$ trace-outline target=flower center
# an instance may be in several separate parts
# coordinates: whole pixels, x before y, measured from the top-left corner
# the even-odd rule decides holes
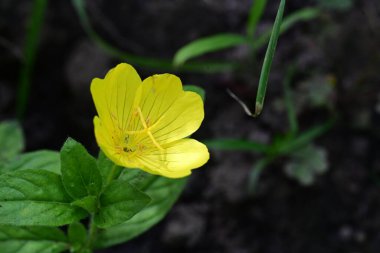
[[[138,116],[142,125],[144,129],[143,130],[133,131],[127,131],[125,136],[123,140],[122,148],[123,152],[132,155],[128,158],[130,158],[134,156],[139,152],[136,151],[141,151],[147,147],[142,143],[142,139],[141,136],[146,136],[152,141],[153,145],[157,148],[162,152],[164,151],[164,150],[156,140],[153,135],[150,129],[149,122],[150,124],[149,119],[145,120],[144,116],[139,106],[136,109],[136,116]]]
[[[131,153],[136,151],[137,150],[136,145],[131,145],[130,141],[128,140],[130,139],[129,135],[126,135],[124,139],[125,145],[123,148],[123,151],[127,153]]]

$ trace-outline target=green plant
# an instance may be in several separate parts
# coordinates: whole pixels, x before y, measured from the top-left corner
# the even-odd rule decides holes
[[[97,158],[90,155],[82,144],[70,138],[64,144],[60,151],[43,150],[21,153],[24,148],[24,139],[20,125],[16,122],[2,122],[0,126],[0,252],[5,253],[55,253],[62,252],[89,253],[96,249],[100,249],[128,241],[143,233],[161,220],[169,211],[181,193],[187,181],[186,177],[174,179],[147,173],[139,169],[129,168],[125,169],[111,161],[103,152],[99,152]],[[201,88],[194,86],[184,86],[184,90],[189,90],[193,92],[183,93],[202,101],[194,92],[199,92],[203,98],[205,93]],[[158,97],[157,102],[165,98],[166,90],[156,90],[152,95]],[[108,83],[122,85],[113,79],[104,81],[103,85]],[[107,108],[102,108],[97,105],[97,110],[110,110],[109,103]],[[119,99],[108,101],[118,105]],[[191,151],[194,155],[194,144]],[[124,73],[112,72],[120,75]],[[120,103],[126,105],[125,100]],[[130,86],[132,83],[125,80]],[[147,118],[145,124],[150,122]],[[167,89],[173,91],[172,87]],[[169,86],[174,84],[169,82]]]
[[[245,151],[258,153],[262,156],[253,166],[250,176],[248,186],[249,192],[254,193],[261,174],[266,167],[280,157],[287,157],[290,159],[288,164],[284,168],[287,175],[295,179],[304,185],[309,185],[313,183],[315,176],[324,172],[327,170],[326,152],[322,149],[313,145],[313,141],[327,132],[333,125],[336,119],[332,118],[321,124],[318,124],[304,131],[300,131],[295,110],[293,94],[290,87],[294,69],[290,66],[287,76],[284,81],[284,95],[285,105],[288,117],[289,129],[284,135],[277,135],[271,143],[265,144],[258,142],[245,140],[231,139],[216,139],[204,141],[209,148],[216,150],[239,151]]]

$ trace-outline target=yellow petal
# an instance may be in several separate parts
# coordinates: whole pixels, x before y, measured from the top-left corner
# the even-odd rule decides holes
[[[191,170],[198,168],[205,164],[209,158],[209,153],[207,147],[203,144],[193,139],[182,139],[171,143],[163,145],[164,150],[152,149],[146,151],[136,156],[136,160],[138,160],[142,169],[150,173],[160,175],[171,178],[178,178],[187,176],[191,174]]]
[[[142,116],[147,126],[157,142],[161,144],[169,143],[189,136],[198,129],[204,117],[203,101],[199,95],[193,92],[184,92],[179,78],[173,75],[167,74],[151,76],[143,81],[141,100],[139,105],[142,110]],[[150,137],[146,135],[140,142],[145,142]]]
[[[204,111],[202,98],[197,94],[193,92],[184,92],[184,95],[177,99],[175,102],[165,113],[157,122],[152,128],[151,131],[156,141],[162,145],[168,143],[190,136],[193,133],[199,128],[204,118]]]
[[[184,92],[182,88],[182,84],[180,80],[177,76],[169,74],[161,74],[159,75],[154,75],[145,79],[142,85],[142,91],[141,96],[142,98],[139,105],[145,120],[148,126],[154,125],[161,116],[175,103],[178,98],[184,95]]]
[[[141,79],[134,68],[126,63],[122,63],[109,71],[104,79],[94,78],[91,84],[91,91],[98,114],[103,126],[110,131],[117,129],[122,130],[126,128],[130,122],[133,112],[134,106],[139,102],[141,91]]]

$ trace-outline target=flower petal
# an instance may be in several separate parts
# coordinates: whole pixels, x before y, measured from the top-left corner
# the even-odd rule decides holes
[[[171,178],[178,178],[187,176],[191,174],[191,170],[198,168],[205,164],[209,158],[209,153],[207,147],[203,144],[193,139],[182,139],[175,142],[163,145],[164,150],[152,149],[146,151],[135,157],[139,162],[142,169],[150,173],[160,175]]]
[[[151,131],[156,141],[162,145],[168,143],[190,136],[193,133],[199,128],[204,118],[203,100],[197,93],[186,91],[182,97],[178,98],[175,102],[165,113],[157,122],[152,128]]]
[[[96,108],[100,119],[104,127],[105,127],[111,131],[115,129],[124,130],[130,122],[134,107],[139,102],[141,91],[141,79],[134,68],[126,63],[122,63],[109,71],[104,79],[94,78],[91,84],[91,91]]]
[[[178,98],[183,96],[184,94],[181,81],[177,76],[169,74],[160,74],[158,75],[154,75],[145,79],[142,85],[142,91],[141,96],[142,98],[139,105],[141,109],[142,113],[147,125],[150,126],[155,124],[171,106],[175,103]]]

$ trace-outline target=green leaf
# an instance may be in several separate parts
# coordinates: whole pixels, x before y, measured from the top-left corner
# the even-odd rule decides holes
[[[256,99],[256,103],[254,116],[258,116],[261,112],[263,107],[267,86],[269,76],[274,55],[276,49],[277,43],[280,33],[280,29],[283,15],[285,7],[285,0],[281,0],[276,17],[273,28],[272,32],[262,66],[257,93]]]
[[[269,146],[265,144],[260,143],[253,141],[234,139],[213,139],[209,140],[206,140],[202,142],[205,143],[208,148],[216,150],[243,151],[255,151],[260,153],[264,153],[268,151],[269,150]]]
[[[3,253],[57,253],[65,251],[68,249],[67,245],[62,243],[58,243],[47,241],[0,241],[0,252]]]
[[[37,253],[44,252],[48,253],[55,252],[61,252],[68,248],[67,239],[64,233],[59,228],[51,227],[43,227],[31,226],[27,227],[19,226],[4,225],[0,225],[0,252],[5,253]]]
[[[183,88],[185,91],[189,91],[194,92],[201,96],[202,100],[205,101],[205,90],[202,88],[198,86],[192,85],[184,85]]]
[[[77,223],[77,222],[69,225],[68,231],[68,235],[70,243],[73,245],[74,252],[77,252],[85,243],[87,239],[87,231],[83,224],[81,223]]]
[[[317,0],[316,2],[322,7],[327,9],[338,10],[344,11],[350,9],[353,5],[354,1],[352,0]]]
[[[24,139],[21,127],[16,121],[5,121],[0,124],[0,162],[6,162],[12,159],[24,149]]]
[[[186,178],[182,179],[172,179],[148,174],[139,170],[129,170],[128,168],[122,176],[122,180],[126,180],[148,195],[149,195],[152,200],[148,206],[138,213],[131,219],[119,225],[108,228],[99,232],[96,247],[99,248],[104,248],[127,241],[143,233],[164,218],[166,214],[170,211],[172,206],[180,195],[186,183]]]
[[[251,8],[250,11],[247,24],[247,34],[251,39],[254,35],[257,27],[257,25],[261,18],[264,10],[266,6],[267,2],[267,0],[254,0]]]
[[[8,163],[7,163],[2,167],[0,167],[0,173],[10,172],[15,171],[22,170],[35,169],[39,169],[53,172],[60,175],[60,157],[58,152],[45,150],[35,151],[36,152],[25,153],[17,156]]]
[[[71,203],[74,206],[80,207],[84,209],[90,213],[95,213],[98,208],[98,198],[95,196],[87,196],[83,198],[75,201]]]
[[[67,242],[67,239],[63,231],[58,228],[54,227],[30,226],[22,226],[4,225],[0,225],[0,241],[18,240],[23,241],[44,241],[63,242]]]
[[[286,174],[290,177],[296,179],[299,183],[303,185],[308,186],[314,183],[316,176],[322,174],[327,171],[328,167],[327,156],[326,150],[311,144],[301,149],[296,152],[292,153],[290,161],[286,164],[285,169]]]
[[[243,36],[236,34],[229,34],[220,34],[214,35],[207,37],[198,39],[191,42],[177,51],[177,53],[175,54],[173,62],[175,66],[179,66],[183,64],[187,61],[193,58],[203,55],[207,53],[218,51],[228,48],[234,47],[243,44],[247,43],[247,38]]]
[[[61,177],[54,173],[42,170],[23,170],[4,174],[0,176],[0,224],[6,224],[24,226],[31,226],[35,225],[48,226],[59,226],[71,223],[85,217],[87,213],[82,209],[75,207],[70,204],[71,200],[63,187]]]
[[[128,169],[124,170],[120,177],[120,179],[129,183],[133,186],[142,191],[146,191],[155,180],[157,180],[157,176],[149,173],[147,173],[139,169]]]
[[[149,196],[145,194],[127,182],[120,180],[113,181],[106,187],[100,198],[100,208],[99,212],[95,216],[95,224],[99,227],[104,228],[116,225],[126,221],[130,219],[137,213],[143,209],[150,201]]]
[[[66,190],[72,198],[77,199],[81,199],[85,197],[90,195],[97,196],[100,192],[102,188],[102,179],[99,171],[97,165],[96,161],[86,150],[81,144],[70,138],[68,138],[61,150],[61,170],[63,183]]]

